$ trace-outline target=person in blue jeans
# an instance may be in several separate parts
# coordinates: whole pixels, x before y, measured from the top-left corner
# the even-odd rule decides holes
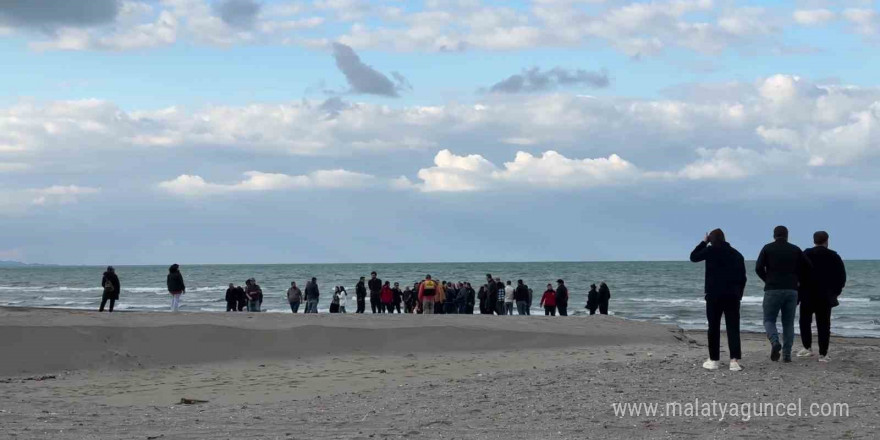
[[[800,282],[809,271],[810,263],[800,248],[788,242],[789,230],[784,226],[779,226],[774,229],[774,241],[764,246],[758,257],[756,264],[756,273],[765,282],[763,305],[763,321],[766,333],[771,345],[771,361],[779,361],[781,351],[783,362],[791,362],[791,354],[794,338],[794,322],[798,299],[798,290]],[[780,345],[777,322],[780,312],[782,317],[783,341]]]

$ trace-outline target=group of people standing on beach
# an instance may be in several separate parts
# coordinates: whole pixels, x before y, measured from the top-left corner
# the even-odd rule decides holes
[[[790,231],[782,225],[773,230],[774,241],[764,246],[757,259],[755,272],[764,283],[763,322],[771,347],[770,360],[791,363],[794,338],[794,318],[800,304],[800,326],[803,348],[797,353],[798,357],[812,357],[812,322],[815,315],[817,328],[820,362],[829,362],[828,352],[832,309],[840,304],[838,300],[846,284],[846,271],[841,257],[829,248],[829,234],[823,230],[813,234],[814,247],[804,251],[788,241]],[[730,357],[729,370],[741,371],[740,306],[747,280],[744,257],[727,242],[721,228],[708,233],[689,256],[692,262],[705,262],[705,295],[708,324],[709,359],[702,366],[710,371],[720,369],[720,326],[722,315],[725,319]],[[781,313],[783,336],[780,344],[777,321]]]

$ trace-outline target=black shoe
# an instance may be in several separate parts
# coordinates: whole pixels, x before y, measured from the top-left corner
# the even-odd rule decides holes
[[[770,357],[771,361],[777,362],[779,360],[782,347],[778,342],[774,343],[773,343]]]
[[[786,363],[791,363],[792,361],[791,355],[789,354],[784,356],[783,357],[783,362]]]

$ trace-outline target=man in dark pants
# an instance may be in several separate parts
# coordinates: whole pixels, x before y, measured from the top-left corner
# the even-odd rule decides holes
[[[106,304],[109,300],[109,312],[113,312],[115,302],[119,299],[119,295],[121,291],[121,284],[113,266],[108,266],[102,277],[101,285],[103,289],[102,301],[100,305],[99,312],[103,312]]]
[[[356,313],[361,313],[361,314],[365,312],[365,300],[367,292],[365,284],[365,277],[360,277],[359,281],[356,285],[356,296],[357,306]]]
[[[371,274],[371,278],[368,283],[370,294],[370,301],[371,305],[372,313],[382,313],[381,296],[382,280],[377,277],[377,274],[374,270]]]
[[[810,357],[813,353],[811,349],[812,337],[812,318],[815,313],[819,345],[819,362],[826,362],[830,360],[827,355],[830,337],[831,309],[839,305],[838,298],[846,284],[846,273],[844,263],[839,255],[828,248],[829,242],[828,232],[820,231],[814,234],[814,247],[803,252],[812,265],[812,269],[801,284],[799,291],[800,311],[800,323],[801,336],[804,349],[797,353],[797,357]]]
[[[558,285],[556,291],[556,305],[559,316],[563,317],[567,316],[567,310],[569,295],[567,288],[564,283],[564,280],[558,278],[557,283]]]
[[[799,247],[788,242],[789,231],[785,226],[779,226],[774,229],[774,241],[763,248],[756,262],[756,273],[765,283],[763,306],[763,322],[768,339],[771,343],[771,361],[778,361],[782,351],[783,362],[791,362],[791,352],[794,339],[794,319],[796,313],[800,281],[810,269],[810,264]],[[781,312],[782,317],[783,331],[783,341],[780,345],[776,321]]]
[[[741,371],[742,367],[739,362],[741,358],[740,323],[740,304],[747,281],[745,264],[743,256],[727,242],[722,229],[717,229],[706,235],[705,239],[691,252],[690,260],[695,263],[705,261],[705,282],[704,289],[706,304],[706,312],[709,325],[708,332],[709,358],[703,365],[706,370],[717,370],[720,366],[720,329],[722,314],[725,319],[730,357],[730,371]]]

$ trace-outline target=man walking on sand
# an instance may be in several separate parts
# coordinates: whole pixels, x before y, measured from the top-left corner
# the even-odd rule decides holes
[[[799,293],[800,307],[800,326],[803,349],[797,353],[797,357],[808,357],[814,355],[811,349],[812,337],[812,318],[815,313],[818,336],[819,352],[819,362],[829,362],[828,351],[830,336],[831,312],[833,307],[839,306],[838,298],[846,284],[846,273],[844,264],[840,256],[835,252],[829,249],[829,234],[824,231],[819,231],[814,234],[814,247],[803,252],[812,265],[812,269],[800,287]]]
[[[372,313],[382,313],[381,300],[381,292],[383,284],[381,279],[377,278],[377,274],[374,270],[371,274],[371,277],[368,283],[370,294],[370,301],[371,305]]]
[[[741,371],[742,367],[739,362],[741,358],[740,323],[740,306],[747,280],[744,259],[742,255],[727,242],[722,229],[714,229],[691,253],[690,260],[695,263],[705,261],[705,279],[704,290],[708,323],[708,337],[709,359],[703,363],[703,368],[710,370],[720,369],[720,329],[722,314],[725,319],[730,357],[729,370],[734,371]]]
[[[434,314],[435,303],[435,299],[438,287],[438,283],[432,279],[430,274],[425,276],[425,279],[419,284],[418,297],[422,305],[423,314],[427,315]]]
[[[791,353],[794,337],[794,321],[798,299],[798,291],[800,280],[809,269],[810,264],[799,247],[788,242],[789,230],[784,226],[779,226],[774,229],[774,242],[767,244],[760,253],[756,265],[756,272],[765,284],[763,304],[763,320],[766,333],[772,347],[770,357],[772,361],[778,361],[782,351],[783,362],[791,362]],[[782,316],[783,334],[783,341],[780,345],[778,331],[776,323],[780,312]]]

